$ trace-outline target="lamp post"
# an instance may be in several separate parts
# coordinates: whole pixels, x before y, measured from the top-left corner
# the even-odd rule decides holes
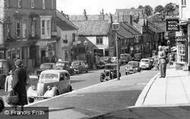
[[[112,23],[112,29],[115,33],[115,39],[116,45],[116,49],[117,63],[117,80],[120,80],[120,72],[119,59],[119,49],[118,44],[117,31],[119,30],[120,26],[120,24],[118,23]]]
[[[85,47],[85,52],[86,62],[89,66],[88,61],[88,56],[86,55],[88,55],[87,51],[89,51],[87,49],[88,45],[88,41],[84,40],[86,41],[83,42]]]

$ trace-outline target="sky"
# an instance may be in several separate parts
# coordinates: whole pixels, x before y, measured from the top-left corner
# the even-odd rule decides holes
[[[178,1],[180,0],[57,0],[57,9],[64,12],[65,14],[74,15],[79,15],[83,14],[83,10],[86,9],[87,14],[99,14],[102,9],[104,9],[104,12],[107,13],[115,13],[115,10],[118,9],[122,9],[134,7],[136,8],[140,5],[149,5],[154,8],[158,5],[162,5],[165,6],[166,4],[171,2],[174,3],[178,4]]]

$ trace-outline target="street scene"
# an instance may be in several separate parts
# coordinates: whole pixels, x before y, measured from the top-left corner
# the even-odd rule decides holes
[[[190,0],[167,0],[163,1],[147,0],[142,1],[122,0],[90,0],[5,0],[0,1],[0,67],[0,119],[28,119],[33,118],[38,119],[189,119],[190,115],[190,37],[190,29],[189,24],[190,16],[189,12],[190,8]]]

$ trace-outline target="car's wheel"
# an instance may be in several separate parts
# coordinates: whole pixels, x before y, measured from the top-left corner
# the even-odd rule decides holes
[[[68,88],[68,92],[71,92],[73,90],[71,84]]]
[[[29,97],[28,100],[29,103],[33,103],[34,102],[34,98]]]

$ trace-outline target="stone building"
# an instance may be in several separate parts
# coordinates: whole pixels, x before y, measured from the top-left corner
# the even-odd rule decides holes
[[[55,36],[57,35],[56,28],[55,20],[56,12],[56,0],[1,0],[1,6],[2,6],[0,11],[2,11],[3,15],[1,15],[1,19],[3,22],[3,30],[4,30],[3,34],[3,39],[1,39],[1,44],[5,53],[5,58],[9,58],[13,60],[16,58],[20,58],[23,59],[24,63],[27,67],[31,67],[36,66],[42,63],[43,62],[51,60],[51,59],[55,54],[56,56],[55,52],[56,46],[55,47],[57,37]]]

